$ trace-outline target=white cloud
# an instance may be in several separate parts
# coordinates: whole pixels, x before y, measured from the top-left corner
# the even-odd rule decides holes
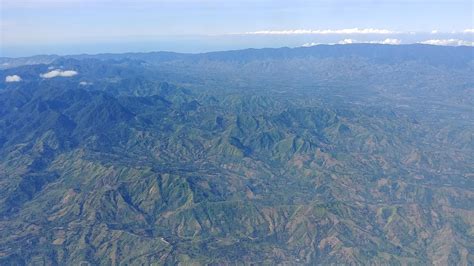
[[[300,46],[305,47],[310,47],[315,46],[321,44],[319,43],[312,42],[310,43],[306,43]]]
[[[359,41],[352,39],[345,39],[338,42],[338,44],[348,44],[361,43],[378,44],[397,45],[401,44],[401,40],[397,39],[395,39],[387,38],[387,39],[379,41]]]
[[[87,86],[92,85],[92,82],[81,81],[80,83],[79,81],[79,85],[83,86]]]
[[[287,35],[310,34],[322,35],[337,34],[396,34],[401,32],[392,31],[385,29],[378,29],[368,28],[366,29],[352,28],[350,29],[345,29],[333,30],[329,29],[323,30],[307,30],[303,29],[291,30],[268,30],[249,32],[243,33],[249,35]]]
[[[8,75],[10,76],[6,76],[5,81],[6,82],[19,82],[23,79],[19,76],[17,75]]]
[[[338,44],[352,44],[358,42],[352,39],[345,39],[340,41],[339,40]]]
[[[401,44],[401,40],[397,39],[392,39],[388,38],[380,42],[370,42],[373,43],[387,44],[392,45],[397,45]]]
[[[306,34],[335,35],[344,35],[342,34],[351,35],[356,35],[371,34],[375,35],[377,34],[384,35],[407,34],[411,35],[424,34],[442,34],[440,33],[459,34],[463,33],[467,34],[474,33],[474,28],[455,31],[445,32],[435,29],[428,31],[421,31],[417,32],[413,31],[395,31],[384,29],[380,29],[368,28],[364,29],[356,28],[347,29],[331,30],[330,29],[324,30],[307,30],[303,29],[293,30],[269,30],[261,31],[247,32],[244,34],[263,35],[289,35]]]
[[[433,45],[450,46],[474,46],[474,42],[470,41],[461,40],[457,39],[430,39],[432,40],[428,40],[420,42],[418,43],[425,44]]]
[[[326,43],[327,45],[342,44],[351,44],[360,43],[377,44],[396,45],[398,45],[402,43],[401,40],[388,38],[384,40],[378,41],[359,41],[354,39],[350,39],[348,38],[335,43]],[[325,43],[323,43],[309,42],[311,43],[306,43],[300,46],[303,47],[310,47],[323,44]]]
[[[58,70],[54,70],[49,72],[41,74],[40,73],[40,77],[45,78],[65,77],[70,77],[74,76],[78,74],[78,72],[73,70],[64,70],[66,71]]]

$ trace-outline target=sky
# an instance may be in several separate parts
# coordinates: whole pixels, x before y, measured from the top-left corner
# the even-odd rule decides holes
[[[393,44],[423,43],[437,45],[473,45],[474,11],[472,0],[324,0],[320,1],[298,0],[148,0],[0,0],[0,56],[18,57],[39,54],[64,54],[156,51],[199,52],[247,48],[308,46],[320,44],[367,42]]]

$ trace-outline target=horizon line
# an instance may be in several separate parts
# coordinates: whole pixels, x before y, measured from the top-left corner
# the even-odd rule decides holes
[[[411,43],[400,43],[392,44],[394,43],[371,42],[355,42],[343,43],[342,41],[338,43],[308,43],[297,46],[264,47],[251,47],[235,49],[217,50],[202,52],[182,52],[167,50],[139,51],[110,52],[86,53],[73,53],[69,54],[51,53],[42,53],[24,56],[0,56],[0,59],[18,59],[35,57],[48,56],[66,57],[79,56],[87,56],[110,55],[135,54],[164,53],[188,55],[197,55],[215,53],[230,52],[250,50],[261,50],[270,49],[274,50],[283,49],[305,49],[314,48],[320,46],[329,46],[333,47],[338,46],[354,46],[358,45],[379,46],[388,46],[392,47],[403,46],[428,46],[433,47],[466,48],[470,48],[474,49],[474,45],[458,45],[436,44],[419,42]]]

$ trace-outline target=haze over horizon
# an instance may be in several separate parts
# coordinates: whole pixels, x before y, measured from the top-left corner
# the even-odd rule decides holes
[[[92,1],[22,0],[3,0],[1,4],[1,39],[0,56],[15,57],[42,54],[60,54],[142,52],[161,50],[179,52],[201,52],[247,48],[312,46],[316,44],[339,43],[373,43],[396,44],[422,43],[438,45],[473,46],[473,5],[471,1],[429,1],[419,0],[359,1],[345,0],[312,2],[300,0],[294,1],[253,1],[245,0],[229,1],[207,0],[203,1],[189,0],[172,1],[166,0],[113,1],[105,0]]]

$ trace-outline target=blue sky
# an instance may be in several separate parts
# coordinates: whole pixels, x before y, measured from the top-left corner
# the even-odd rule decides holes
[[[196,52],[257,47],[299,46],[323,43],[380,42],[393,44],[423,42],[434,44],[463,45],[473,45],[473,3],[469,0],[333,0],[314,1],[294,0],[289,1],[277,0],[154,0],[1,0],[1,47],[0,56],[20,56],[49,53],[66,54],[112,52],[164,50],[184,52]]]

